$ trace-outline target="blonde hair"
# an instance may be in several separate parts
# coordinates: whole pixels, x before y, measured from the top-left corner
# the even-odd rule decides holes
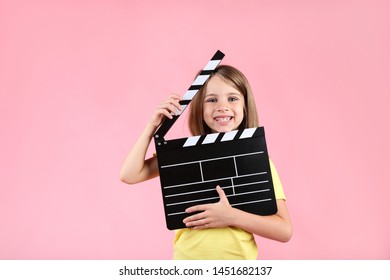
[[[189,129],[192,135],[201,135],[211,133],[211,130],[204,121],[203,116],[203,110],[204,98],[208,82],[214,75],[218,75],[220,77],[228,84],[236,89],[243,95],[245,103],[244,104],[244,117],[242,122],[239,126],[238,129],[250,128],[259,126],[258,116],[255,102],[251,88],[248,81],[242,72],[232,66],[226,65],[220,65],[215,69],[206,83],[202,87],[193,99],[190,104],[188,120]]]

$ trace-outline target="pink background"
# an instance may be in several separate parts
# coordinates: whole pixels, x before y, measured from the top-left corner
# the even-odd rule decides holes
[[[199,1],[50,0],[20,1],[2,0],[0,4],[0,177],[0,259],[171,259],[173,233],[165,228],[161,195],[158,179],[131,186],[119,182],[119,170],[127,153],[157,104],[172,92],[183,94],[192,81],[195,74],[218,48],[226,54],[223,63],[235,65],[246,74],[254,90],[261,121],[266,130],[269,150],[283,182],[294,227],[293,239],[286,244],[259,238],[260,259],[390,259],[390,231],[388,197],[390,193],[389,175],[390,159],[389,138],[390,70],[390,4],[387,0],[295,1]],[[184,117],[175,126],[170,137],[188,136]]]

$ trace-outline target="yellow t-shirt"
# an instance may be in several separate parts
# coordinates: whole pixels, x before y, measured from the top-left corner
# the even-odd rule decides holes
[[[242,259],[253,260],[257,258],[258,250],[253,234],[250,233],[238,228],[232,227],[227,227],[225,228],[218,228],[198,230],[194,230],[187,228],[180,229],[175,231],[174,248],[174,252],[173,259],[178,260],[187,260],[191,259],[196,260],[231,260]],[[273,163],[270,159],[270,164],[276,199],[285,199],[283,188],[279,176]]]

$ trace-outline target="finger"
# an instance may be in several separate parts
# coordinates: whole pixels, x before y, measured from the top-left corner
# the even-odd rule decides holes
[[[182,111],[182,105],[176,100],[171,100],[167,102],[166,105],[170,107],[171,109],[172,107],[172,112],[178,113]]]
[[[220,198],[220,202],[221,201],[229,203],[228,199],[227,198],[225,193],[222,188],[218,185],[216,188],[216,190]]]
[[[205,219],[207,218],[203,219],[200,219],[192,221],[189,221],[185,223],[186,227],[192,227],[190,228],[199,227],[203,227],[209,224],[210,224],[210,223],[209,219]]]
[[[180,100],[182,100],[181,98],[179,99],[173,99],[172,101],[172,105],[174,105],[180,112],[182,109],[182,105],[180,104]]]
[[[205,213],[206,212],[202,212],[197,214],[196,214],[186,217],[183,221],[183,223],[193,222],[199,220],[205,219],[207,217]]]
[[[172,99],[168,99],[160,104],[161,109],[162,108],[166,108],[170,110],[174,113],[176,114],[182,110],[181,104],[180,104],[178,100]]]
[[[185,210],[186,213],[198,212],[199,211],[204,211],[208,209],[208,204],[201,204],[203,205],[198,205],[190,207]]]
[[[164,101],[162,103],[170,102],[171,103],[175,102],[178,103],[182,100],[182,97],[176,94],[174,94],[170,96]]]
[[[182,106],[178,101],[174,100],[172,103],[172,105],[173,105],[177,108],[179,112],[182,111]]]
[[[172,119],[173,117],[171,113],[165,109],[161,108],[156,110],[157,114],[162,115],[168,118]]]
[[[180,95],[176,94],[171,94],[168,99],[171,99],[182,100],[182,97]]]
[[[169,114],[173,115],[177,115],[178,111],[176,107],[171,103],[163,103],[157,108],[165,110],[169,112]]]
[[[181,106],[179,102],[180,100],[181,102],[182,98],[181,96],[176,94],[172,94],[167,100],[169,102],[173,104],[175,104],[176,107],[178,107],[178,109],[181,109]]]

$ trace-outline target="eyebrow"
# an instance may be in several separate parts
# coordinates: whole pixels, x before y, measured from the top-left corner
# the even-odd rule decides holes
[[[235,93],[237,92],[230,92],[225,95],[231,96],[232,95],[242,96],[244,95],[239,92]],[[215,96],[220,96],[217,94],[213,93],[209,93],[204,95],[206,96],[204,97]]]

